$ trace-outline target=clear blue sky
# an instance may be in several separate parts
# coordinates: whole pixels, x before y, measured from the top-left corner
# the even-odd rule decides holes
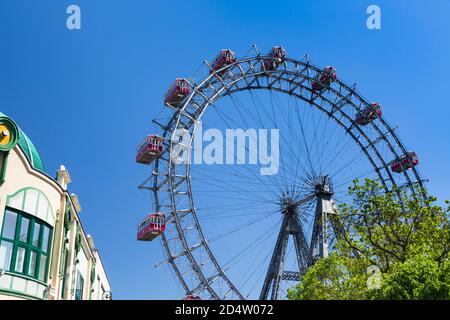
[[[0,6],[0,110],[14,119],[31,138],[42,155],[48,174],[53,175],[60,164],[66,165],[72,176],[71,191],[77,193],[84,211],[80,214],[87,231],[93,234],[110,278],[115,298],[155,299],[180,297],[170,273],[152,266],[164,258],[159,243],[143,244],[135,241],[135,224],[150,209],[150,198],[135,188],[145,176],[145,169],[134,164],[135,146],[153,127],[150,120],[161,110],[163,92],[176,76],[191,76],[205,59],[210,59],[222,48],[232,48],[238,55],[246,53],[254,42],[264,51],[277,44],[282,44],[293,58],[308,53],[316,65],[334,64],[340,77],[348,82],[356,82],[363,95],[382,102],[386,118],[393,124],[399,126],[399,133],[406,145],[421,155],[420,173],[429,180],[428,189],[440,198],[449,200],[450,116],[449,90],[450,86],[450,44],[448,40],[450,28],[450,2],[446,0],[376,1],[240,1],[62,0],[2,0]],[[82,11],[82,31],[66,30],[66,7],[71,4],[79,4]],[[369,4],[378,4],[382,11],[382,30],[371,31],[366,28],[366,9]]]

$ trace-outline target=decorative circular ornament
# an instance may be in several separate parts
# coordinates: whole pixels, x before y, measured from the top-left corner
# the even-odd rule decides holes
[[[0,150],[1,152],[5,152],[9,151],[15,147],[18,141],[19,135],[18,127],[17,126],[11,119],[4,117],[0,117]]]
[[[102,300],[112,300],[112,293],[110,291],[106,291],[104,292],[103,292],[102,296]]]

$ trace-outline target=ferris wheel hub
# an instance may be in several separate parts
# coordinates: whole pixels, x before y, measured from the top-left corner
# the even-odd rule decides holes
[[[328,195],[330,196],[334,194],[333,189],[332,180],[330,179],[332,178],[327,175],[318,178],[315,184],[315,194],[318,195]]]
[[[299,203],[289,195],[285,195],[281,200],[280,202],[281,206],[281,213],[285,215],[292,215],[297,213],[299,205]]]

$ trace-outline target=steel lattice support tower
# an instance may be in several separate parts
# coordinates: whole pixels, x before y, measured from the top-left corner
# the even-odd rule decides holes
[[[300,281],[301,276],[305,273],[307,268],[320,258],[327,257],[329,252],[329,235],[332,231],[338,238],[343,230],[334,207],[334,203],[332,199],[333,191],[331,180],[328,176],[319,177],[315,187],[314,194],[299,201],[294,200],[288,196],[284,196],[281,200],[281,210],[284,216],[277,240],[264,283],[260,296],[261,301],[269,299],[275,300],[279,298],[279,294],[280,284],[282,280],[293,281]],[[306,241],[305,236],[300,223],[298,213],[300,205],[316,198],[316,205],[312,235],[310,245]],[[285,271],[286,251],[290,235],[293,237],[299,271]]]
[[[329,253],[329,226],[328,222],[331,221],[331,217],[336,214],[332,198],[333,192],[331,181],[328,176],[320,177],[320,181],[315,185],[315,192],[317,199],[317,203],[315,213],[310,249],[310,253],[309,256],[313,262],[319,258],[327,257]]]
[[[308,246],[298,218],[298,210],[299,202],[295,202],[290,198],[286,198],[282,200],[282,212],[284,216],[283,220],[274,250],[268,270],[260,296],[260,300],[265,300],[269,299],[274,300],[278,299],[280,284],[282,280],[299,281],[301,276],[306,270],[310,263]],[[284,267],[289,238],[291,236],[293,237],[299,271],[285,271]]]

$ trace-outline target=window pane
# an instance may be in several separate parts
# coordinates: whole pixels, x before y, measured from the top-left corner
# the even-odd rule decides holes
[[[49,205],[47,201],[44,196],[40,195],[38,205],[37,212],[36,216],[42,219],[45,219],[47,214],[48,205]]]
[[[0,269],[8,271],[10,270],[11,256],[12,256],[13,244],[9,242],[5,241],[2,241],[0,247]]]
[[[29,219],[22,217],[21,225],[20,229],[20,233],[19,237],[20,241],[25,242],[29,241],[28,240],[28,239]]]
[[[40,228],[40,225],[37,223],[35,223],[34,226],[33,236],[33,240],[32,245],[36,247],[39,245]]]
[[[39,280],[41,281],[45,281],[45,276],[47,260],[47,256],[46,256],[42,254],[40,256],[39,276]]]
[[[27,189],[26,194],[25,204],[24,207],[24,211],[30,214],[35,215],[37,206],[38,193],[36,190],[32,189]]]
[[[41,249],[45,252],[47,252],[48,248],[49,236],[49,228],[45,226],[43,226],[43,234],[42,247]]]
[[[25,249],[21,247],[19,247],[17,251],[16,262],[15,267],[15,271],[23,273],[24,264],[25,256]]]
[[[16,226],[17,218],[17,214],[13,212],[5,210],[5,216],[3,225],[3,229],[2,236],[5,238],[14,240]]]
[[[9,198],[9,202],[6,204],[10,207],[20,210],[22,210],[23,205],[24,191],[22,191],[20,192],[11,198]]]
[[[37,255],[36,253],[32,251],[30,254],[30,258],[29,267],[28,275],[35,277],[36,275],[36,269]]]
[[[83,294],[84,280],[80,272],[78,270],[77,272],[77,280],[75,294],[75,300],[82,300],[83,298]]]

